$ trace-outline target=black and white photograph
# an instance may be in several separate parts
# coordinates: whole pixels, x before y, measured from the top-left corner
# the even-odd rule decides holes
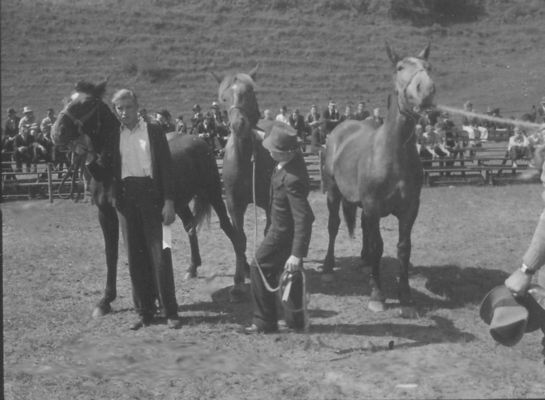
[[[1,194],[0,198],[2,299],[2,398],[9,400],[193,400],[532,399],[545,398],[545,0],[2,0],[0,4]]]

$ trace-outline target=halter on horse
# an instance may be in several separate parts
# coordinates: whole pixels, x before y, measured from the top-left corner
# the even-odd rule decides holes
[[[248,204],[252,202],[252,168],[252,162],[255,162],[255,192],[257,205],[265,210],[267,219],[266,230],[271,222],[268,210],[270,180],[274,163],[270,155],[261,144],[262,138],[255,130],[260,116],[257,101],[254,90],[254,82],[257,66],[248,74],[240,73],[227,75],[222,79],[214,75],[219,84],[218,95],[219,102],[228,110],[230,122],[230,136],[226,145],[223,161],[223,178],[227,207],[235,233],[236,270],[235,275],[235,285],[230,294],[232,301],[239,301],[243,299],[245,294],[243,286],[248,267],[245,254],[247,241],[244,231],[244,217]],[[271,126],[261,126],[266,131],[270,130]]]
[[[76,93],[70,102],[60,114],[53,128],[53,139],[56,144],[70,144],[85,152],[90,166],[98,165],[102,168],[91,169],[95,172],[90,185],[93,199],[99,210],[99,220],[104,234],[107,268],[107,279],[104,297],[99,301],[93,315],[103,315],[111,311],[110,303],[116,298],[116,284],[119,228],[117,214],[115,209],[114,176],[112,159],[114,142],[119,136],[120,123],[110,109],[102,100],[106,82],[96,86],[88,83],[77,84]],[[188,276],[192,277],[196,276],[196,269],[201,264],[196,229],[197,225],[205,219],[213,208],[218,216],[221,227],[234,245],[234,232],[228,217],[221,195],[221,183],[217,165],[205,141],[190,135],[179,136],[169,139],[175,183],[175,210],[180,217],[189,236],[191,252],[191,264],[188,270]],[[194,213],[190,210],[188,203],[194,199]]]
[[[356,121],[347,121],[337,126],[329,136],[323,156],[323,182],[327,192],[329,244],[323,267],[324,277],[331,277],[335,263],[334,245],[340,222],[339,211],[341,203],[350,234],[353,235],[357,206],[362,208],[361,222],[363,235],[363,245],[361,256],[364,265],[369,265],[372,269],[370,281],[371,291],[369,308],[374,311],[382,311],[385,307],[385,297],[382,291],[379,271],[383,248],[383,243],[380,231],[380,219],[390,214],[396,215],[399,222],[398,258],[400,263],[398,286],[398,296],[402,305],[413,305],[408,280],[408,272],[411,249],[411,231],[418,213],[423,176],[422,166],[416,148],[415,125],[419,112],[432,105],[435,89],[434,83],[429,76],[430,66],[427,60],[429,53],[429,45],[416,57],[400,58],[387,44],[387,53],[395,68],[394,78],[395,94],[389,98],[388,113],[383,125],[374,128],[371,123]]]

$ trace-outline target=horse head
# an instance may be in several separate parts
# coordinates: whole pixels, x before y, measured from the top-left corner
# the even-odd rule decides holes
[[[422,110],[433,106],[435,91],[435,85],[429,74],[431,70],[431,67],[428,58],[430,50],[430,43],[415,57],[406,57],[402,58],[386,43],[387,54],[395,68],[394,77],[394,81],[398,104],[400,111],[409,114],[419,114]]]
[[[256,73],[259,66],[255,66],[248,74],[244,73],[239,73],[229,74],[222,78],[214,74],[213,75],[219,84],[218,95],[218,100],[223,107],[228,110],[229,119],[232,133],[237,136],[243,138],[250,137],[251,129],[255,127],[260,117],[260,114],[254,89]]]
[[[103,102],[102,98],[105,92],[107,80],[97,85],[83,81],[76,83],[75,90],[70,99],[63,109],[59,114],[57,119],[52,128],[52,138],[55,145],[64,145],[69,147],[75,152],[79,154],[100,152],[106,143],[107,137],[108,127],[116,124],[117,120],[107,105]]]

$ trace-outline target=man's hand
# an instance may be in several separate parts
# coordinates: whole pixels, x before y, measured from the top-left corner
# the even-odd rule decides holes
[[[173,223],[175,219],[174,203],[173,200],[165,200],[165,202],[162,210],[163,224],[165,225],[169,225]]]
[[[525,273],[521,270],[517,269],[506,279],[505,284],[508,289],[515,295],[521,296],[525,294],[529,287],[532,279],[532,276]]]
[[[284,269],[289,272],[296,272],[302,264],[302,258],[297,257],[293,255],[291,255],[288,259],[285,264]]]

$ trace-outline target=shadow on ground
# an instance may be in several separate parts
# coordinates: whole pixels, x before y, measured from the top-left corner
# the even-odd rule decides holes
[[[433,265],[429,266],[416,266],[409,269],[409,280],[417,307],[432,308],[458,308],[470,304],[479,304],[489,290],[503,283],[509,274],[500,270],[483,269],[470,267],[464,268],[454,265]],[[323,282],[321,273],[315,270],[307,269],[310,293],[320,293],[335,296],[369,296],[371,291],[368,283],[371,271],[370,267],[361,267],[361,260],[356,257],[344,257],[336,260],[337,268],[334,273],[334,278],[332,282]],[[381,261],[381,280],[384,291],[388,299],[397,299],[397,285],[396,281],[399,269],[399,264],[396,258],[384,257]],[[425,291],[418,289],[422,281]]]

